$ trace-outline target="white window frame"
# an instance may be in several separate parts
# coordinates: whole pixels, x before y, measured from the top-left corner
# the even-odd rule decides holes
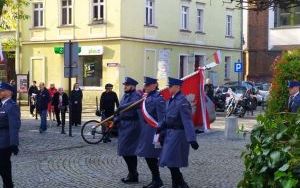
[[[179,74],[181,73],[180,66],[180,62],[181,56],[185,57],[186,59],[187,60],[182,63],[184,63],[183,66],[183,75],[182,79],[183,78],[188,75],[188,71],[189,71],[188,67],[189,59],[189,54],[186,54],[182,53],[184,54],[179,54],[179,58],[178,69],[178,77],[179,79],[181,75]]]
[[[32,4],[33,10],[32,14],[33,14],[32,26],[35,28],[44,27],[44,19],[45,21],[44,16],[45,18],[44,3],[42,2],[33,2]],[[35,14],[36,10],[38,13],[38,25],[35,25]],[[38,8],[35,8],[35,5],[38,5]],[[42,8],[39,6],[42,5]],[[41,19],[41,15],[43,15],[42,17]]]
[[[189,7],[187,6],[181,6],[181,29],[184,30],[188,30],[189,26]]]
[[[233,35],[233,16],[229,14],[227,14],[226,17],[226,23],[225,21],[226,25],[226,31],[225,36],[230,37],[234,36]]]
[[[145,25],[154,26],[155,24],[155,1],[153,0],[146,0],[145,16]],[[150,13],[151,11],[151,15]]]
[[[197,32],[204,32],[204,9],[200,8],[197,8]],[[201,12],[200,16],[199,13],[199,12]]]
[[[91,0],[91,19],[92,23],[99,22],[103,22],[105,18],[105,0],[103,0],[101,3],[101,0],[97,0],[97,3],[94,2],[94,0]],[[94,11],[94,7],[97,6],[98,12],[97,18],[95,18]],[[101,6],[103,6],[103,14],[102,12],[103,17],[101,17]]]
[[[62,26],[66,26],[73,25],[74,21],[73,18],[74,18],[73,14],[74,16],[74,11],[73,6],[74,2],[75,1],[71,0],[71,5],[69,5],[69,0],[61,0],[60,3],[61,7],[60,8],[61,13],[60,11],[60,22]],[[67,9],[67,18],[66,22],[68,23],[64,24],[63,23],[63,9],[67,8],[65,9]],[[71,13],[71,23],[69,23],[70,17],[69,17],[70,15],[69,10],[70,12],[70,8],[72,12]],[[67,1],[67,5],[65,6],[61,5],[63,4],[63,1]]]

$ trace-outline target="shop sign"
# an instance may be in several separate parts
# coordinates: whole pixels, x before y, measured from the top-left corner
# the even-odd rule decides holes
[[[104,49],[103,46],[82,46],[81,48],[81,52],[79,54],[80,56],[89,55],[102,55],[104,53]]]
[[[64,54],[64,47],[54,47],[54,50],[55,54]],[[82,52],[81,51],[81,47],[78,47],[78,53]]]
[[[119,65],[119,63],[107,63],[107,67],[118,67]]]

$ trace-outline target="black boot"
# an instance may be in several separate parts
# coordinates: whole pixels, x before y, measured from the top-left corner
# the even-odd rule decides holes
[[[125,178],[122,178],[121,181],[126,184],[137,183],[138,183],[138,174],[136,173],[134,174],[127,174],[129,175]]]
[[[160,177],[156,177],[158,178],[152,178],[152,182],[146,186],[143,186],[143,188],[159,188],[163,186],[163,183]]]
[[[189,188],[189,187],[185,181],[184,181],[177,187],[180,188]]]
[[[65,131],[65,125],[62,125],[61,135],[62,134],[66,134]]]

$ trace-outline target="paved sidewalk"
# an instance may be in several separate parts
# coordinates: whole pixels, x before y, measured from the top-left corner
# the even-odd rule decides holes
[[[88,145],[80,138],[80,127],[74,127],[74,137],[70,137],[60,134],[60,128],[54,126],[50,127],[46,133],[42,134],[38,133],[38,127],[39,121],[33,119],[26,116],[22,122],[22,126],[20,134],[20,152],[18,156],[12,158],[13,164],[13,177],[15,182],[16,188],[102,188],[106,187],[110,188],[127,188],[131,187],[136,188],[141,187],[150,181],[151,176],[144,160],[141,157],[138,162],[138,167],[140,183],[135,185],[126,186],[120,182],[121,178],[127,175],[125,162],[116,153],[117,140],[113,139],[112,143],[105,144],[101,143],[97,145]],[[207,187],[212,188],[231,188],[235,187],[242,176],[243,166],[240,156],[241,152],[248,141],[248,138],[231,141],[224,139],[224,117],[218,116],[217,121],[212,125],[212,129],[209,133],[197,135],[200,146],[199,150],[195,151],[191,149],[190,160],[190,167],[182,170],[184,176],[191,188],[203,188]],[[167,168],[161,168],[162,178],[166,187],[171,187],[170,174]],[[239,119],[240,125],[244,124],[247,129],[251,130],[256,121],[252,118]],[[91,117],[83,119],[90,119]],[[0,187],[2,186],[0,181]]]

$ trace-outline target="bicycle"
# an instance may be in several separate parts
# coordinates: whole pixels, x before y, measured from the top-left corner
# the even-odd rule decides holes
[[[105,143],[106,140],[110,138],[110,134],[114,126],[114,125],[113,121],[112,121],[116,114],[123,113],[124,112],[141,103],[145,98],[143,98],[123,108],[122,111],[120,108],[119,111],[114,115],[113,115],[102,121],[101,122],[97,120],[91,120],[84,123],[81,129],[81,136],[86,143],[91,144],[97,144],[101,142],[102,141]]]

